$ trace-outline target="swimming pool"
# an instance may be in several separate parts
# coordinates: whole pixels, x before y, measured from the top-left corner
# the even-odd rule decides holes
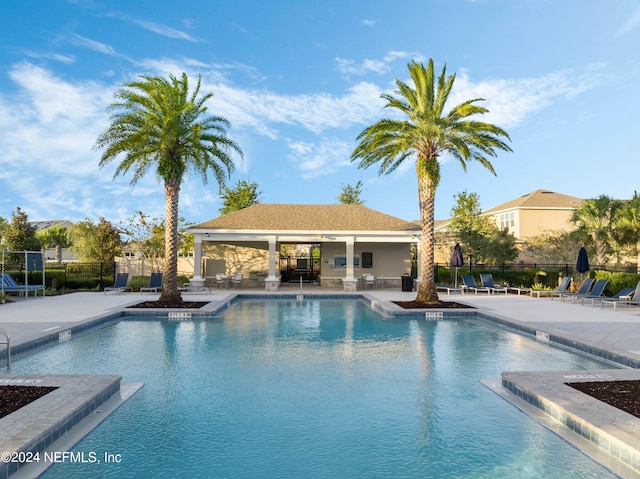
[[[605,369],[607,365],[475,320],[385,319],[357,300],[329,301],[246,301],[234,304],[221,318],[174,321],[154,319],[129,319],[14,362],[12,373],[100,374],[115,373],[130,381],[143,381],[146,385],[76,446],[73,451],[121,454],[120,464],[55,464],[43,477],[192,478],[362,478],[373,477],[540,478],[601,478],[614,476],[479,383],[480,378],[497,378],[502,370]]]

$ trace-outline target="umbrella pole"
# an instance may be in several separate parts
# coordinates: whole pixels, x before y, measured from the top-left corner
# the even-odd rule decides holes
[[[457,278],[458,272],[458,268],[456,265],[455,270],[455,275],[454,284],[456,288],[457,286]]]

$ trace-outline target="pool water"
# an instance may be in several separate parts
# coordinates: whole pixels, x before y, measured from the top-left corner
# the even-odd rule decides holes
[[[78,444],[72,451],[121,454],[122,462],[105,464],[56,464],[42,476],[48,478],[382,478],[602,478],[614,476],[478,382],[484,378],[498,378],[501,371],[604,368],[604,364],[476,320],[385,319],[357,300],[335,301],[246,301],[234,304],[222,318],[175,321],[155,319],[126,320],[14,362],[12,373],[92,374],[111,373],[122,375],[125,381],[143,381],[146,385]]]

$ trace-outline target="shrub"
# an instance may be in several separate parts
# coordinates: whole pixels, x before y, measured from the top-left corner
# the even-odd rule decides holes
[[[594,272],[595,279],[605,279],[609,281],[605,290],[605,295],[610,296],[627,287],[635,288],[640,280],[640,274],[621,272],[611,272],[598,270]]]

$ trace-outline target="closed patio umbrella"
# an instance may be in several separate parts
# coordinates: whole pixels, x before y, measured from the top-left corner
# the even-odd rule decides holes
[[[464,262],[462,252],[459,243],[456,243],[453,252],[452,256],[450,260],[450,265],[455,267],[455,285],[457,288],[458,267],[463,266]]]
[[[582,274],[590,270],[589,264],[587,251],[584,246],[582,246],[579,251],[576,266],[576,271]]]

